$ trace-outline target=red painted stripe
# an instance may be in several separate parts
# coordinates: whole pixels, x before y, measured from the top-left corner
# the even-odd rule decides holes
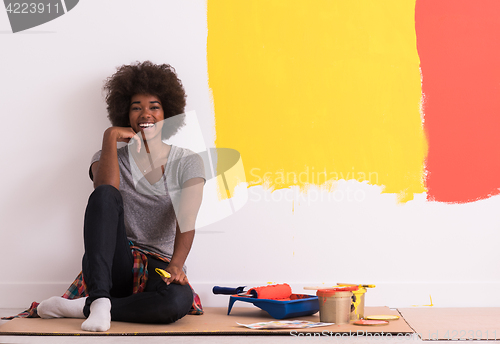
[[[500,0],[417,0],[415,16],[418,52],[420,57],[423,80],[422,89],[425,96],[424,110],[425,120],[424,127],[427,135],[429,147],[427,162],[426,184],[428,191],[428,200],[444,202],[463,203],[486,198],[499,193],[500,179]]]

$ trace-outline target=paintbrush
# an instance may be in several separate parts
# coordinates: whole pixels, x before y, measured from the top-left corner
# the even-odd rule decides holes
[[[324,286],[305,286],[304,289],[307,290],[326,290],[345,291],[353,291],[358,290],[358,286],[356,285],[345,285],[343,286],[330,286],[332,287]]]
[[[357,286],[361,288],[375,288],[376,286],[372,284],[358,284],[342,283],[337,283],[337,285],[344,286]]]

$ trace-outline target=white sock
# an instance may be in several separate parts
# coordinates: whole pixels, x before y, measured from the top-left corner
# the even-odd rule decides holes
[[[103,332],[109,330],[110,326],[111,318],[111,312],[110,314],[111,306],[111,301],[107,298],[100,298],[93,301],[90,306],[90,314],[88,318],[82,324],[81,328],[86,331],[99,332]]]
[[[85,304],[86,297],[75,299],[67,299],[55,296],[43,301],[39,304],[37,308],[37,312],[40,317],[45,319],[54,318],[85,318],[83,311]]]

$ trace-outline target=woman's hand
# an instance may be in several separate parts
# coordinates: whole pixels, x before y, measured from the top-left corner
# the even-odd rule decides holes
[[[141,146],[141,141],[139,135],[130,127],[109,127],[104,134],[104,140],[109,139],[115,142],[122,142],[129,143],[131,139],[135,139],[137,146],[137,152],[140,152]]]
[[[182,267],[179,267],[175,265],[169,264],[165,271],[167,271],[171,276],[170,278],[162,277],[162,278],[168,286],[170,283],[174,283],[178,284],[183,285],[187,284],[189,282],[187,277],[182,269]]]
[[[139,152],[141,148],[141,140],[131,127],[109,127],[104,133],[100,160],[91,165],[94,184],[94,188],[104,184],[113,186],[117,189],[119,189],[120,183],[120,177],[117,153],[117,142],[130,142],[131,139],[136,140],[137,146],[137,151]]]

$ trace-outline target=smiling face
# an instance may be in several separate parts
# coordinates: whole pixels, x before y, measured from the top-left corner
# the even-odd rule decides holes
[[[136,133],[143,132],[147,140],[157,138],[161,139],[161,134],[164,117],[164,112],[160,100],[155,96],[143,94],[137,94],[132,97],[130,106],[129,115],[130,124],[132,128]]]

